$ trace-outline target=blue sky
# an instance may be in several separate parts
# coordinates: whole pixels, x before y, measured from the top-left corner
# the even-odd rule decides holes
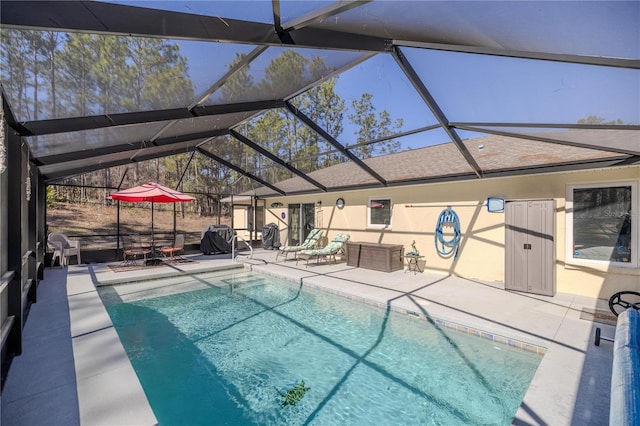
[[[402,48],[405,54],[450,121],[561,123],[575,123],[581,118],[596,115],[608,121],[620,119],[627,124],[640,124],[640,71],[627,69],[455,53],[412,48]],[[378,112],[386,109],[393,118],[401,118],[406,122],[403,131],[435,123],[433,116],[390,55],[380,54],[340,75],[336,89],[348,105],[364,93],[371,93]],[[179,42],[182,51],[189,59],[190,72],[199,93],[203,91],[225,72],[236,51],[249,52],[254,46],[196,42]],[[170,2],[144,1],[122,3],[184,12],[271,23],[273,19],[271,1],[192,1]],[[283,22],[333,2],[282,2],[281,10]],[[617,25],[622,26],[618,34],[614,29],[608,36],[614,38],[627,37],[636,17],[626,16]],[[586,11],[583,21],[573,22],[578,27],[609,25],[598,21],[599,17],[593,13],[595,9]],[[637,3],[611,3],[604,9],[618,15],[626,9],[637,10]],[[342,138],[343,143],[352,143],[352,129],[346,128]],[[639,40],[628,40],[630,46],[621,48],[634,52],[638,49]],[[573,6],[557,2],[547,4],[562,8]],[[598,43],[602,43],[604,37],[598,37]],[[559,25],[557,31],[564,31]]]
[[[405,47],[404,52],[450,121],[561,123],[575,123],[581,118],[594,115],[610,120],[620,119],[629,124],[640,124],[640,71],[626,69],[455,53]],[[402,118],[405,122],[405,130],[434,124],[435,120],[426,106],[409,81],[403,74],[391,55],[380,54],[339,75],[336,90],[349,104],[364,93],[371,93],[378,112],[385,109],[395,118]],[[198,46],[180,42],[182,51],[189,59],[191,73],[201,92],[226,71],[226,66],[232,59],[238,47],[247,53],[253,47],[197,42]],[[349,136],[344,132],[345,143],[350,143]],[[210,51],[203,55],[202,44]]]

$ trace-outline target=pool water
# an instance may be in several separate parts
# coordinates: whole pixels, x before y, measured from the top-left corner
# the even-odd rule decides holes
[[[542,356],[436,325],[432,323],[250,272],[240,271],[199,275],[187,280],[183,278],[102,288],[101,295],[160,425],[250,424],[263,425],[369,425],[373,424],[416,425],[510,425]],[[309,388],[295,404],[284,405],[282,395],[302,382]]]

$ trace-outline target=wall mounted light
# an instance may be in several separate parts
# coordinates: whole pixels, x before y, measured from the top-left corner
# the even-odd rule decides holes
[[[273,202],[275,203],[271,203],[270,206],[272,208],[280,208],[284,206],[284,204],[280,202]]]
[[[505,207],[505,202],[504,198],[496,197],[489,197],[487,200],[487,208],[488,212],[503,212]]]
[[[342,209],[345,205],[345,200],[342,198],[338,198],[336,201],[336,206],[338,209]]]

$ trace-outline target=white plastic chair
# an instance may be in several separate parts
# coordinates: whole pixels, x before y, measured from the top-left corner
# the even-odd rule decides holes
[[[69,240],[66,235],[59,233],[51,233],[48,237],[48,245],[54,248],[54,254],[52,260],[52,267],[57,256],[60,258],[60,264],[63,268],[67,266],[69,257],[73,256],[77,256],[77,263],[81,265],[81,257],[80,240]]]
[[[53,253],[51,263],[51,267],[53,267],[55,263],[56,259],[59,259],[61,267],[63,263],[62,258],[63,249],[62,248],[62,243],[59,241],[52,241],[48,239],[47,242],[48,249]]]

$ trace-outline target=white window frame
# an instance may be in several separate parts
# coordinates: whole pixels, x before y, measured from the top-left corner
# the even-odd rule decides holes
[[[367,228],[372,229],[389,229],[392,227],[393,215],[393,202],[391,196],[377,196],[373,197],[369,197],[367,204]],[[390,205],[390,219],[388,225],[382,224],[371,224],[371,200],[388,200]]]
[[[565,258],[566,264],[596,265],[622,267],[631,268],[638,268],[638,261],[639,257],[638,248],[639,246],[638,241],[640,236],[639,227],[638,214],[640,203],[638,196],[638,181],[616,181],[614,182],[577,184],[567,185],[566,199],[565,226],[566,243]],[[631,224],[632,228],[631,255],[630,262],[622,262],[588,259],[574,258],[573,213],[573,195],[575,189],[618,187],[621,186],[631,186]]]

